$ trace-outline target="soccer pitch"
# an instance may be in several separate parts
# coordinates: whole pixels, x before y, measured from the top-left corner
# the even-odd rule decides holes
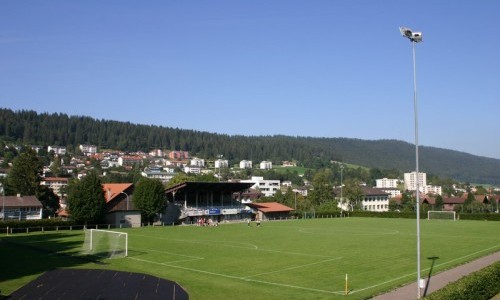
[[[350,218],[264,222],[260,228],[254,223],[250,227],[245,223],[225,224],[215,227],[181,226],[173,227],[151,227],[121,230],[129,233],[128,258],[106,259],[96,263],[84,263],[74,267],[103,268],[145,273],[176,281],[188,291],[192,299],[365,299],[403,284],[416,281],[416,220],[403,219]],[[467,221],[421,220],[421,244],[422,278],[481,256],[500,250],[500,222]],[[18,243],[24,243],[77,255],[80,250],[85,235],[81,232],[58,232],[11,236]],[[347,273],[349,294],[345,295]],[[51,235],[50,241],[44,239],[44,235]]]

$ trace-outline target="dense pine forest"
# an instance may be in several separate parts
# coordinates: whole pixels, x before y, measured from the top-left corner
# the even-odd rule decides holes
[[[365,140],[346,138],[330,138],[279,136],[235,136],[167,127],[136,124],[107,120],[100,120],[84,116],[70,116],[58,113],[51,114],[25,110],[15,111],[8,109],[0,109],[0,140],[6,142],[31,145],[56,145],[67,146],[69,151],[76,148],[79,144],[95,144],[101,149],[114,149],[126,151],[148,151],[154,149],[183,150],[188,151],[194,156],[213,158],[220,154],[233,162],[245,159],[254,161],[269,160],[279,164],[285,160],[298,162],[301,166],[319,168],[329,165],[333,161],[342,161],[371,168],[396,169],[405,172],[414,171],[414,145],[406,142],[394,140]],[[458,151],[422,146],[420,150],[420,170],[444,178],[451,178],[463,182],[500,184],[500,160],[496,159],[476,156]]]

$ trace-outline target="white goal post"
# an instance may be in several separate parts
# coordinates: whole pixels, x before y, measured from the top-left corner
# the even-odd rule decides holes
[[[456,212],[454,211],[429,211],[427,212],[428,216],[427,220],[433,220],[437,219],[446,220],[451,220],[455,221],[456,219]]]
[[[85,240],[82,253],[86,254],[90,254],[103,257],[112,258],[124,257],[128,256],[128,233],[107,230],[93,229],[87,229],[85,232]]]

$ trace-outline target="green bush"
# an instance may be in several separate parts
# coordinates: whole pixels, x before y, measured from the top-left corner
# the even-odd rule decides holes
[[[481,220],[496,221],[500,221],[500,214],[498,213],[460,213],[458,217],[459,217],[460,220]]]
[[[492,265],[481,270],[473,273],[455,282],[450,284],[426,297],[424,299],[433,300],[447,300],[451,299],[456,300],[487,300],[500,293],[500,262],[497,262]]]

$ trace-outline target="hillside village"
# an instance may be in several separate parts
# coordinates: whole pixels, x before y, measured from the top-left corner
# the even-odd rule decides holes
[[[231,192],[230,206],[235,207],[235,200],[242,209],[232,211],[237,217],[222,212],[228,212],[224,198],[224,191],[220,192],[221,203],[216,205],[212,199],[203,204],[198,204],[198,198],[188,206],[187,200],[176,202],[174,189],[171,202],[182,208],[178,215],[167,221],[198,222],[207,215],[202,209],[213,209],[209,215],[224,215],[224,220],[238,220],[253,218],[261,212],[260,218],[272,218],[278,215],[267,214],[257,206],[250,207],[252,203],[276,203],[273,209],[267,208],[267,212],[277,213],[281,217],[287,217],[289,213],[308,210],[299,204],[305,200],[314,189],[313,184],[304,178],[302,185],[293,184],[288,180],[269,179],[264,176],[249,176],[245,178],[232,178],[229,174],[236,172],[242,173],[246,170],[257,170],[266,171],[275,168],[296,168],[296,163],[292,161],[284,161],[278,166],[274,166],[272,161],[261,161],[255,165],[251,160],[231,162],[222,155],[212,159],[208,158],[192,157],[188,151],[167,151],[160,149],[154,149],[148,153],[142,152],[127,153],[113,150],[98,150],[98,146],[82,144],[74,153],[68,153],[67,148],[62,146],[49,146],[45,149],[40,146],[30,146],[38,153],[46,152],[55,158],[44,166],[39,185],[49,187],[59,198],[59,209],[52,217],[70,218],[70,214],[66,200],[66,187],[71,179],[82,179],[89,171],[98,169],[102,176],[113,174],[124,176],[135,170],[143,177],[160,181],[167,188],[171,179],[179,174],[212,176],[218,183],[227,183],[224,187]],[[430,210],[461,211],[468,200],[469,194],[477,191],[473,188],[469,191],[454,187],[461,195],[443,196],[441,186],[428,185],[426,172],[417,176],[415,172],[404,173],[404,178],[380,178],[375,180],[376,186],[370,186],[365,183],[359,183],[359,196],[355,199],[351,199],[344,182],[332,187],[331,192],[337,205],[334,209],[346,212],[357,210],[376,212],[398,211],[403,209],[404,200],[417,189],[417,179],[420,192],[421,205]],[[42,219],[42,205],[34,195],[18,195],[4,196],[2,208],[2,219]],[[103,184],[103,188],[109,211],[134,211],[133,198],[134,183],[112,182]],[[498,212],[500,197],[498,189],[490,189],[488,194],[474,196],[474,201],[471,205],[472,211],[483,212]],[[0,178],[5,178],[12,163],[5,164],[5,157],[0,162],[8,168],[0,169]],[[239,190],[232,190],[231,183],[248,184]],[[135,215],[135,223],[140,222],[140,212]],[[283,200],[286,194],[292,199]],[[127,217],[134,216],[128,212]],[[218,216],[217,221],[223,219]],[[282,205],[277,207],[279,201]],[[18,152],[22,147],[17,147]]]

